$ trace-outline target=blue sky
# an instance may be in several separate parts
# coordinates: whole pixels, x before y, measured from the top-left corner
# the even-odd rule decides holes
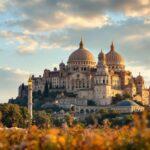
[[[52,70],[54,66],[58,66],[62,59],[66,63],[71,52],[78,48],[78,46],[81,36],[84,38],[85,47],[91,51],[97,61],[97,56],[101,49],[103,49],[105,53],[109,51],[112,40],[114,41],[117,51],[122,54],[126,61],[126,67],[133,72],[133,76],[137,76],[140,71],[145,78],[147,87],[150,83],[150,56],[149,58],[150,50],[150,0],[72,0],[28,0],[24,1],[20,0],[0,0],[0,76],[0,102],[6,102],[9,98],[17,96],[18,87],[22,82],[27,83],[28,76],[31,74],[42,75],[45,68]]]

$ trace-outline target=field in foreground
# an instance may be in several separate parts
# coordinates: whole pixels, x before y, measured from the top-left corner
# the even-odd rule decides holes
[[[113,129],[108,127],[109,126],[105,126],[102,128],[96,129],[82,128],[82,127],[78,125],[74,127],[70,128],[57,128],[43,129],[39,129],[35,126],[33,126],[29,129],[5,129],[1,128],[0,131],[0,150],[2,149],[5,150],[9,149],[18,150],[50,150],[48,149],[55,150],[82,150],[80,149],[87,150],[112,150],[110,149],[117,150],[149,150],[150,148],[150,130],[147,126],[147,122],[145,118],[141,121],[140,122],[138,116],[135,120],[134,124],[120,128]]]

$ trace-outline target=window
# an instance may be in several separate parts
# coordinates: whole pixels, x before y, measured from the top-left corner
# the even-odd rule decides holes
[[[77,78],[81,77],[79,76],[81,75],[77,74]]]
[[[105,82],[105,80],[103,80],[103,85]]]

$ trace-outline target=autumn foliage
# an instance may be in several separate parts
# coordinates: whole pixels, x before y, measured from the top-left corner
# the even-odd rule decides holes
[[[35,126],[30,127],[32,128],[26,129],[14,129],[16,128],[7,129],[1,128],[0,131],[0,149],[7,150],[7,149],[20,150],[76,150],[113,150],[117,149],[126,150],[146,150],[150,149],[150,130],[147,126],[147,121],[145,113],[140,119],[139,115],[135,116],[135,121],[131,125],[120,127],[122,128],[111,128],[107,125],[102,128],[84,128],[79,125],[77,125],[71,128],[65,126],[64,128],[39,129]]]

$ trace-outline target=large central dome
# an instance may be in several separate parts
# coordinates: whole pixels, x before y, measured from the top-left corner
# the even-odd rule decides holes
[[[74,63],[78,64],[80,62],[81,65],[83,61],[84,64],[86,64],[86,63],[95,65],[96,63],[94,57],[91,52],[90,52],[86,49],[85,49],[83,45],[83,41],[81,39],[79,46],[80,47],[76,50],[69,56],[68,63]]]

